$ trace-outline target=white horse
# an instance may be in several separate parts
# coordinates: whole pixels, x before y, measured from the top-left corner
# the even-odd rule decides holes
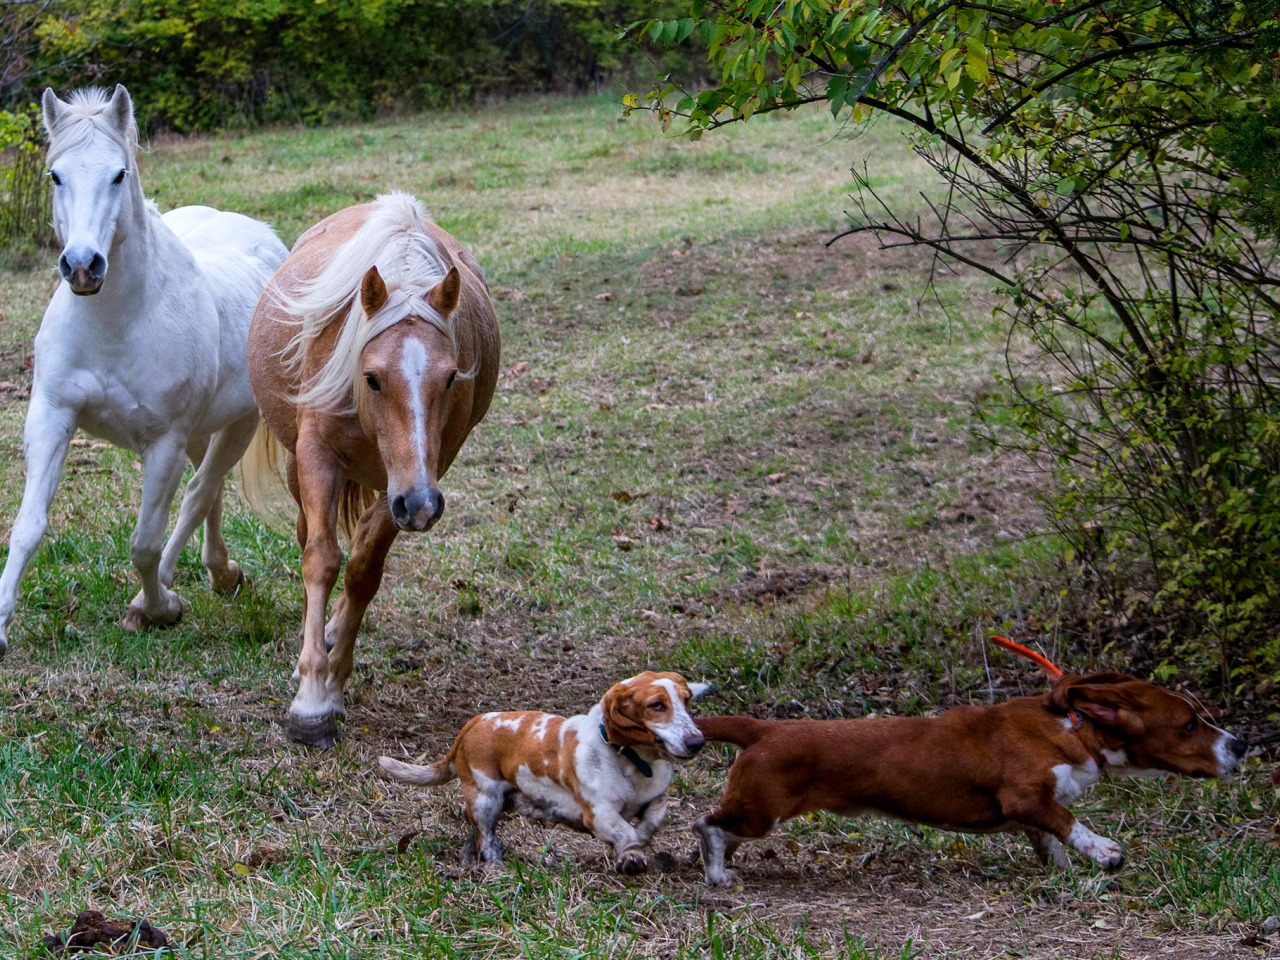
[[[221,531],[223,479],[252,439],[259,419],[247,375],[246,348],[249,325],[260,294],[288,252],[270,227],[246,217],[201,206],[182,207],[164,215],[144,197],[136,163],[138,137],[130,96],[122,85],[111,94],[95,89],[77,91],[64,103],[48,88],[43,95],[43,121],[49,137],[48,164],[54,186],[53,225],[63,248],[57,265],[63,280],[49,303],[35,341],[34,379],[24,434],[26,481],[0,584],[0,656],[6,649],[20,578],[46,530],[48,514],[72,436],[78,428],[141,455],[143,467],[142,503],[129,546],[142,586],[121,622],[128,629],[173,623],[182,615],[182,600],[171,590],[179,555],[197,525],[206,522],[202,558],[215,590],[232,593],[244,579],[239,566],[230,560]],[[186,488],[174,531],[164,543],[168,512],[189,457],[197,470]]]

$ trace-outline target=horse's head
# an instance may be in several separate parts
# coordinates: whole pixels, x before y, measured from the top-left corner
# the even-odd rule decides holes
[[[53,227],[63,247],[58,263],[59,272],[76,295],[98,294],[106,277],[111,249],[122,237],[135,208],[143,202],[135,161],[137,133],[130,96],[123,85],[117,85],[112,95],[96,89],[78,91],[65,103],[47,88],[42,97],[43,121],[49,137],[48,165],[54,186]]]
[[[376,439],[387,473],[387,494],[394,523],[404,531],[426,531],[444,514],[444,498],[437,485],[441,467],[442,438],[449,423],[454,404],[462,391],[455,346],[440,325],[411,314],[370,339],[361,356],[363,383],[357,385],[357,409],[366,434]],[[427,305],[446,320],[458,305],[461,283],[457,268],[451,266],[445,277],[426,294]],[[371,267],[362,280],[360,298],[366,317],[373,317],[388,301],[388,290],[376,267]]]

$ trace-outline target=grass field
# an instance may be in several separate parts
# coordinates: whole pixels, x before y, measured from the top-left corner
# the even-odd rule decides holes
[[[508,820],[506,869],[475,875],[460,868],[461,806],[453,786],[428,794],[374,775],[377,754],[439,756],[470,714],[505,707],[584,712],[612,682],[651,666],[714,682],[703,711],[815,717],[920,712],[1042,689],[1034,672],[995,653],[987,670],[979,637],[1006,629],[1079,666],[1121,667],[1120,652],[1072,642],[1062,611],[1079,597],[1038,517],[1039,474],[973,440],[974,406],[996,396],[1006,337],[987,282],[963,272],[942,271],[926,293],[929,261],[857,238],[822,247],[843,222],[849,167],[867,161],[880,192],[908,200],[928,181],[892,125],[852,139],[820,112],[760,120],[687,145],[600,100],[536,100],[360,127],[158,142],[142,160],[143,185],[162,207],[206,202],[270,220],[288,243],[321,216],[394,187],[413,191],[487,268],[504,330],[504,372],[492,408],[441,485],[450,507],[430,536],[401,538],[359,644],[343,741],[329,753],[308,752],[282,737],[301,606],[293,537],[262,526],[232,497],[228,540],[254,586],[233,602],[210,593],[191,547],[178,576],[189,609],[177,628],[135,635],[115,626],[134,590],[127,543],[141,488],[136,458],[83,437],[72,449],[46,541],[28,574],[0,677],[0,957],[32,957],[83,908],[150,920],[175,942],[178,955],[203,960],[448,957],[786,958],[1280,956],[1259,928],[1280,910],[1280,836],[1275,794],[1257,760],[1230,782],[1128,782],[1103,785],[1076,808],[1088,825],[1126,845],[1128,864],[1109,877],[1077,860],[1072,874],[1046,873],[1020,838],[909,832],[884,820],[802,819],[740,853],[741,890],[706,890],[688,824],[715,801],[730,755],[713,749],[680,773],[667,825],[655,840],[660,869],[635,879],[613,875],[601,844],[563,831]],[[53,259],[0,275],[0,526],[6,534],[21,497],[21,436],[32,338],[56,278]]]

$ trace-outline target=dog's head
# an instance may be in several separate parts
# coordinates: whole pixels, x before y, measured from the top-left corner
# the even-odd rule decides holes
[[[1088,718],[1099,734],[1100,745],[1107,762],[1121,772],[1136,774],[1170,772],[1200,777],[1223,776],[1236,768],[1247,747],[1246,743],[1213,724],[1201,706],[1189,696],[1166,690],[1124,674],[1102,673],[1088,676],[1064,675],[1047,696],[1051,707],[1064,715],[1069,708]]]
[[[651,746],[675,759],[692,758],[704,744],[704,738],[694,724],[688,709],[689,702],[706,691],[710,684],[690,682],[677,673],[648,671],[614,685],[602,699],[603,720],[609,742],[619,746]]]

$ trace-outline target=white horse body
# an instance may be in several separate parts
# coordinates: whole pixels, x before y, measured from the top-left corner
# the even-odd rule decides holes
[[[162,216],[143,196],[134,161],[136,135],[128,93],[119,85],[111,99],[96,91],[81,92],[68,106],[47,90],[44,103],[55,189],[55,228],[64,247],[58,266],[64,278],[50,301],[35,342],[35,369],[24,440],[27,474],[22,504],[10,536],[9,554],[0,581],[0,656],[7,646],[6,633],[13,616],[19,580],[46,529],[48,512],[72,435],[78,428],[141,455],[144,469],[142,505],[130,546],[143,586],[122,622],[130,629],[173,622],[181,615],[181,601],[170,589],[179,556],[196,525],[207,524],[202,558],[216,589],[234,590],[243,577],[221,538],[222,478],[240,457],[256,429],[258,416],[247,374],[246,347],[249,326],[259,295],[288,253],[270,227],[243,216],[198,206],[181,208]],[[170,540],[163,543],[168,512],[188,457],[196,467]]]

